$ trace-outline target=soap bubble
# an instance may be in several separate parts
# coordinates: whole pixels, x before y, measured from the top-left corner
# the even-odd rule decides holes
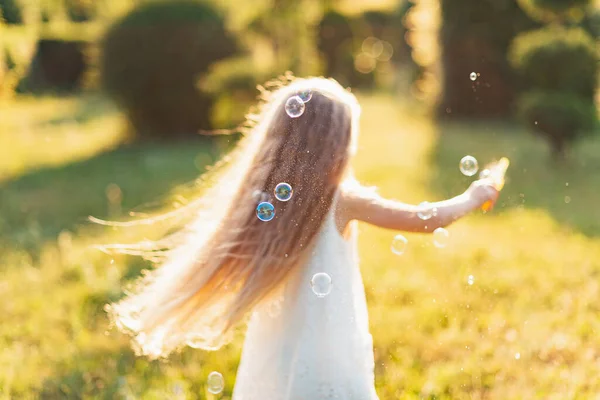
[[[274,191],[276,199],[280,201],[285,202],[291,199],[293,194],[293,190],[291,185],[287,183],[283,182],[278,184],[277,184]]]
[[[285,108],[287,115],[292,118],[296,118],[300,117],[303,113],[305,109],[304,102],[301,97],[297,96],[292,96],[286,101]]]
[[[492,172],[488,169],[485,169],[480,172],[479,177],[480,179],[484,179],[490,177],[491,173]]]
[[[475,81],[477,79],[478,75],[477,73],[473,72],[471,72],[470,76],[470,80],[473,81]]]
[[[297,96],[301,99],[303,103],[305,103],[309,102],[312,98],[312,91],[310,90],[305,90],[297,93]]]
[[[449,234],[447,230],[441,227],[438,228],[433,231],[433,242],[436,248],[445,248],[448,243]]]
[[[433,206],[429,203],[426,201],[423,202],[418,205],[419,209],[417,213],[418,217],[422,220],[428,220],[433,216],[437,216],[437,208]]]
[[[401,255],[405,252],[408,241],[403,235],[399,234],[394,237],[394,238],[392,242],[391,249],[393,253],[397,255]]]
[[[214,394],[218,394],[222,392],[224,387],[224,379],[222,374],[218,372],[214,371],[209,374],[207,382],[207,386],[209,393]]]
[[[468,155],[461,159],[459,167],[461,172],[466,176],[472,176],[477,173],[478,169],[478,162],[475,157]]]
[[[474,277],[473,275],[469,275],[467,281],[467,282],[469,285],[473,285],[474,283]]]
[[[331,292],[332,286],[332,280],[330,276],[326,273],[320,272],[322,273],[317,273],[313,275],[310,282],[312,290],[314,294],[321,298],[327,296]]]
[[[256,211],[257,217],[262,221],[269,221],[273,219],[275,215],[275,209],[273,205],[271,203],[267,202],[262,202],[257,206]]]

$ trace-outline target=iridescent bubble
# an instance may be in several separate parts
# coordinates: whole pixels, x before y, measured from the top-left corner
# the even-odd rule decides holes
[[[210,394],[218,394],[222,392],[224,387],[224,379],[222,374],[218,372],[214,371],[208,375],[207,384],[207,388]]]
[[[479,175],[479,178],[482,179],[488,178],[491,174],[491,171],[489,169],[485,169],[481,171]]]
[[[267,202],[262,202],[257,206],[256,211],[257,217],[262,221],[269,221],[273,219],[275,215],[275,209],[273,205],[271,203]]]
[[[469,285],[473,285],[475,279],[473,275],[469,275],[467,281],[467,282]]]
[[[426,201],[423,202],[418,205],[419,209],[417,213],[418,217],[422,220],[428,220],[432,217],[437,215],[437,208]]]
[[[478,170],[478,162],[475,157],[468,155],[461,159],[459,166],[461,172],[466,176],[472,176],[476,174]]]
[[[276,185],[274,192],[276,199],[283,202],[289,201],[292,198],[293,192],[292,186],[287,183],[283,182]]]
[[[476,80],[478,76],[476,72],[471,72],[470,76],[470,80],[473,81],[475,81]]]
[[[305,110],[305,106],[304,102],[301,97],[297,96],[292,96],[286,101],[285,108],[286,112],[290,118],[297,118],[301,116]]]
[[[303,103],[305,103],[309,102],[312,98],[312,91],[310,90],[305,90],[297,93],[297,96],[301,99]]]
[[[408,241],[403,235],[399,234],[394,237],[394,238],[392,242],[391,249],[392,252],[397,255],[401,255],[405,252],[408,242]]]
[[[313,275],[310,282],[313,293],[318,296],[316,297],[322,298],[326,296],[331,292],[332,286],[332,280],[330,276],[326,273],[320,272],[322,273],[317,273]]]
[[[447,230],[441,227],[438,228],[433,231],[433,242],[436,248],[444,248],[448,244],[449,234]]]

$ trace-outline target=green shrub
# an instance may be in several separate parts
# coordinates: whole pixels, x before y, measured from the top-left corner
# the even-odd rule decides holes
[[[19,24],[23,23],[24,18],[22,4],[17,0],[0,0],[0,14],[4,22],[8,24]]]
[[[600,37],[600,9],[592,10],[585,15],[583,21],[582,19],[581,25],[592,37],[596,38]]]
[[[545,138],[550,145],[555,158],[564,158],[566,152],[572,143],[583,135],[593,133],[598,125],[598,114],[594,103],[571,93],[551,92],[536,90],[527,93],[520,97],[518,104],[519,116],[532,130]]]
[[[529,86],[538,89],[549,91],[561,91],[572,92],[589,99],[593,99],[596,85],[598,66],[597,52],[593,38],[583,28],[567,28],[552,26],[523,34],[516,38],[510,50],[509,57],[511,63],[521,74]]]
[[[582,17],[586,8],[591,4],[592,0],[520,0],[523,9],[534,19],[547,22],[558,20],[564,20],[579,21]]]
[[[96,16],[96,9],[94,0],[65,0],[65,5],[68,17],[71,21],[78,22],[83,22],[88,21],[92,19]]]
[[[102,43],[102,55],[100,61],[100,75],[103,86],[126,111],[136,131],[142,136],[160,138],[194,135],[201,129],[210,129],[210,111],[215,98],[198,90],[197,82],[208,70],[212,63],[237,53],[236,41],[226,32],[223,16],[208,4],[190,0],[178,0],[170,2],[155,2],[142,5],[114,24],[108,31]]]
[[[343,85],[351,85],[355,80],[357,73],[354,68],[353,56],[355,44],[354,43],[354,34],[351,20],[344,15],[338,12],[330,10],[324,14],[317,28],[317,48],[323,57],[324,63],[324,72],[326,76],[335,78]]]
[[[506,59],[506,53],[513,38],[520,33],[532,29],[538,25],[520,8],[517,0],[440,0],[442,23],[440,35],[442,50],[441,58],[443,79],[442,95],[439,106],[439,115],[454,118],[475,117],[505,117],[510,115],[514,101],[520,88],[515,76]],[[472,82],[469,77],[472,71],[480,74],[476,82]]]

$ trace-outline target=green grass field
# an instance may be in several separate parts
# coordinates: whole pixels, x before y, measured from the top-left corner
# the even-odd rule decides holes
[[[570,166],[550,166],[545,145],[517,127],[499,124],[437,125],[411,105],[385,96],[364,96],[360,152],[353,164],[360,180],[379,187],[381,194],[408,202],[434,201],[460,193],[471,181],[460,174],[457,163],[464,154],[476,155],[481,164],[504,155],[512,159],[507,186],[494,213],[472,215],[450,227],[450,243],[445,249],[435,249],[428,235],[407,235],[410,244],[405,254],[397,257],[389,251],[394,232],[361,226],[360,249],[376,355],[376,382],[380,399],[590,399],[600,393],[600,321],[597,316],[600,309],[600,172],[597,161],[600,151],[600,138],[577,146]],[[121,146],[125,124],[120,115],[100,97],[21,99],[3,106],[0,121],[0,399],[154,399],[177,398],[175,388],[183,389],[188,399],[230,399],[242,338],[218,352],[207,353],[190,349],[172,357],[168,363],[135,359],[124,336],[108,328],[103,305],[121,296],[121,289],[147,265],[135,258],[109,257],[90,248],[93,244],[138,239],[157,234],[152,227],[129,231],[106,229],[86,223],[87,215],[118,219],[132,209],[170,206],[180,185],[195,179],[217,156],[223,145],[201,141],[169,145]],[[205,379],[213,369],[223,373],[227,387],[220,398],[206,393]]]

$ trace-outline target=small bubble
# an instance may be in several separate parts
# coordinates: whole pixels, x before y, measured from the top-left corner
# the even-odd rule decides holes
[[[209,393],[214,394],[218,394],[222,392],[224,387],[224,379],[222,374],[218,372],[214,371],[209,374],[207,382],[207,385]]]
[[[518,351],[515,355],[515,359],[518,360],[519,360],[521,356],[519,352]]]
[[[437,208],[433,206],[429,203],[426,200],[418,205],[419,209],[417,213],[418,217],[422,220],[428,220],[432,217],[437,215]]]
[[[476,174],[478,170],[478,163],[475,157],[468,155],[461,159],[459,166],[461,172],[466,176],[472,176]]]
[[[470,76],[470,80],[473,81],[475,81],[477,79],[478,75],[476,72],[471,72]]]
[[[448,242],[449,234],[447,230],[441,227],[438,228],[433,231],[433,242],[436,248],[443,248],[447,246]]]
[[[292,186],[287,183],[283,182],[276,185],[274,192],[276,199],[283,202],[289,201],[292,198],[293,192]]]
[[[473,275],[469,275],[467,281],[467,282],[469,285],[473,285],[474,283],[474,277]]]
[[[111,259],[110,262],[111,265],[114,265],[115,261],[114,259]]]
[[[297,96],[301,99],[303,103],[305,103],[309,102],[312,98],[312,91],[310,90],[305,90],[297,93]]]
[[[286,102],[285,106],[285,110],[289,117],[293,118],[297,118],[301,116],[305,110],[305,106],[304,102],[301,97],[297,96],[291,96]]]
[[[320,272],[322,273],[317,273],[313,275],[310,282],[312,290],[315,295],[320,298],[327,296],[331,292],[332,286],[332,280],[330,276],[326,273]]]
[[[571,202],[571,200],[570,196],[565,196],[564,198],[564,202],[567,204]]]
[[[392,242],[391,249],[392,252],[397,255],[401,255],[405,252],[408,241],[403,235],[399,234],[394,237],[394,238]]]
[[[489,169],[485,169],[480,172],[479,177],[480,179],[484,179],[488,178],[491,174],[491,171]]]
[[[257,206],[256,211],[257,216],[260,220],[265,222],[270,221],[274,218],[275,214],[275,209],[273,205],[271,203],[267,202],[262,202]]]

